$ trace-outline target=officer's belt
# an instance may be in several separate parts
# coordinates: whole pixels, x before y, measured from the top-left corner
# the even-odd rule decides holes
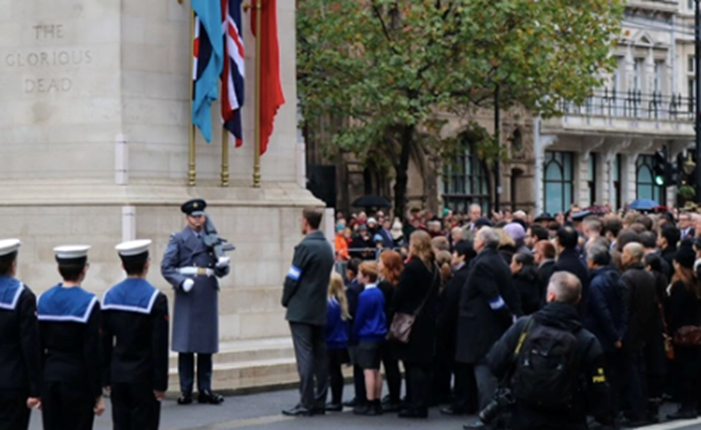
[[[215,275],[215,271],[209,268],[195,267],[182,267],[177,269],[179,273],[183,275],[198,276],[206,276],[210,277]]]

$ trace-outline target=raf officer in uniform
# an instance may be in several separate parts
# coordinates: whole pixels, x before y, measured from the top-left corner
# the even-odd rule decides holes
[[[325,404],[328,388],[328,369],[324,327],[326,323],[327,292],[334,263],[334,255],[331,246],[323,233],[318,230],[322,219],[322,211],[317,209],[305,209],[302,218],[302,231],[305,237],[295,248],[292,264],[285,279],[282,304],[287,310],[286,317],[291,329],[298,370],[300,375],[300,403],[291,409],[282,411],[287,416],[307,416],[325,413]]]
[[[217,278],[225,276],[230,272],[229,257],[215,257],[213,249],[205,245],[204,240],[206,218],[205,214],[206,202],[201,199],[194,199],[182,204],[181,209],[186,216],[187,226],[180,232],[172,235],[162,262],[161,271],[164,277],[173,287],[175,291],[173,318],[172,350],[179,353],[178,361],[181,395],[177,402],[182,405],[192,403],[192,396],[194,377],[195,354],[197,354],[197,369],[198,403],[219,404],[224,401],[223,397],[211,392],[212,362],[212,355],[218,352],[219,343],[218,320],[218,297],[219,287]]]
[[[0,430],[27,430],[30,418],[30,409],[40,405],[40,392],[41,384],[39,339],[36,315],[36,299],[34,294],[21,282],[14,277],[17,269],[17,254],[21,243],[18,239],[0,240]]]
[[[103,299],[102,310],[104,375],[103,380],[111,395],[114,430],[157,430],[159,426],[160,402],[164,398],[168,383],[168,298],[145,279],[149,269],[149,247],[152,240],[137,240],[118,244],[116,248],[128,278],[106,291]]]
[[[58,247],[54,249],[58,266],[63,282],[50,289],[39,297],[37,306],[43,361],[42,417],[45,430],[89,430],[93,428],[94,414],[101,415],[105,408],[102,393],[100,358],[100,305],[95,295],[85,290],[81,286],[88,269],[87,254],[89,246],[78,245]]]

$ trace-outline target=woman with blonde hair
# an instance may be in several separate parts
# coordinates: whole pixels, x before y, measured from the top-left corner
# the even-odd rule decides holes
[[[348,351],[348,341],[349,327],[348,322],[351,318],[349,313],[347,300],[342,277],[339,273],[334,272],[331,277],[328,291],[327,312],[327,323],[325,329],[325,338],[327,346],[330,383],[332,399],[326,406],[326,410],[339,412],[343,410],[342,399],[344,381],[341,366],[349,362]]]
[[[387,323],[390,324],[393,317],[392,301],[395,290],[404,269],[404,262],[400,254],[394,251],[385,251],[380,256],[378,267],[380,274],[380,281],[378,286],[385,296],[386,302],[385,312]],[[391,343],[384,343],[382,351],[382,363],[385,369],[388,391],[388,395],[383,401],[382,407],[384,412],[395,412],[399,410],[401,401],[401,384],[402,380],[401,373],[399,369],[399,362],[396,358]]]
[[[436,259],[431,244],[431,238],[427,232],[419,230],[410,235],[409,258],[401,275],[393,299],[393,308],[396,313],[415,315],[415,320],[407,343],[395,342],[392,346],[397,358],[403,361],[406,370],[407,400],[406,408],[400,411],[399,416],[406,418],[427,418],[430,387],[429,376],[435,353],[436,333],[436,308],[440,279],[440,274],[435,262]]]

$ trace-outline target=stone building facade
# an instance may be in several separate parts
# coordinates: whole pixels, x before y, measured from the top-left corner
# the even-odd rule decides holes
[[[618,209],[638,198],[651,198],[662,204],[676,205],[676,187],[659,187],[654,182],[655,152],[662,151],[669,160],[686,159],[694,141],[693,110],[694,73],[693,16],[694,0],[672,1],[630,0],[627,5],[621,38],[612,53],[619,66],[582,106],[562,103],[563,116],[549,119],[534,118],[526,112],[502,112],[500,128],[501,144],[506,155],[497,172],[495,166],[479,159],[467,136],[462,136],[468,144],[464,155],[445,162],[427,154],[410,167],[409,205],[436,212],[445,207],[464,212],[470,203],[478,203],[485,209],[492,209],[498,197],[501,208],[522,209],[532,212],[564,212],[574,203],[584,207],[609,203]],[[370,175],[346,156],[336,159],[339,189],[337,207],[347,210],[354,197],[366,192],[391,193],[391,186],[375,187],[364,181]],[[484,112],[473,118],[492,133],[494,120],[492,112]],[[445,133],[461,136],[463,129],[458,118],[450,118]],[[495,172],[499,177],[500,188],[495,186]],[[308,164],[319,162],[308,158]]]

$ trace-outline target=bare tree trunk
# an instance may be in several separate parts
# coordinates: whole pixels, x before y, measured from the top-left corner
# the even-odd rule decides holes
[[[405,219],[406,215],[408,177],[408,171],[412,144],[414,137],[414,126],[404,126],[401,131],[400,139],[401,151],[398,163],[394,165],[396,179],[394,187],[394,207],[395,215],[401,219]]]

